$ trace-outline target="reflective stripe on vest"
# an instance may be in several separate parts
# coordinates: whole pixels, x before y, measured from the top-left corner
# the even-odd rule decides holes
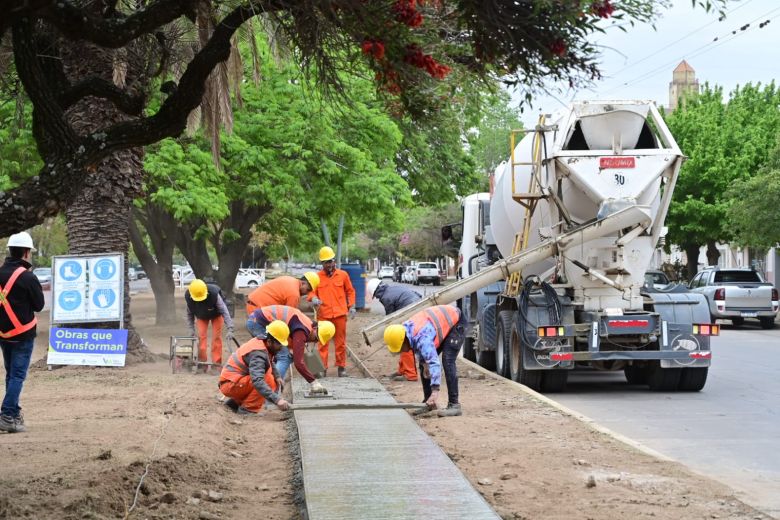
[[[12,274],[7,283],[5,289],[0,285],[0,307],[4,308],[9,319],[14,327],[8,332],[0,332],[0,337],[5,338],[10,338],[26,332],[36,326],[38,320],[34,315],[32,320],[26,324],[21,323],[13,310],[7,297],[19,276],[27,270],[23,267],[18,267]]]
[[[293,317],[296,317],[302,326],[306,329],[307,335],[310,334],[313,329],[313,321],[299,310],[288,306],[280,305],[271,305],[260,309],[262,314],[269,323],[275,320],[280,320],[285,322],[289,327]]]
[[[235,383],[244,376],[249,375],[249,371],[248,367],[244,361],[244,357],[249,353],[256,350],[262,350],[268,352],[265,341],[255,338],[241,346],[238,350],[232,353],[222,371],[221,375],[221,379],[225,379]],[[273,362],[269,353],[269,371]]]
[[[413,323],[413,336],[416,336],[427,323],[432,323],[436,331],[436,336],[434,340],[434,344],[437,349],[455,325],[459,321],[460,317],[458,309],[452,306],[446,305],[440,305],[428,308],[415,314],[411,319]]]

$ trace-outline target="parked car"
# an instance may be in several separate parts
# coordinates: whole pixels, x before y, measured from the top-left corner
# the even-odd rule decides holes
[[[412,284],[415,282],[415,275],[416,273],[414,265],[409,265],[406,269],[402,275],[402,282]]]
[[[392,279],[394,275],[394,270],[392,266],[390,265],[384,265],[386,266],[382,266],[378,272],[378,278],[382,279],[384,278],[388,278]]]
[[[132,267],[128,267],[128,278],[130,281],[137,280],[137,278],[138,278],[136,269]]]
[[[651,287],[657,290],[663,290],[670,286],[670,281],[664,272],[659,270],[648,270],[645,274],[645,286]]]
[[[138,280],[145,279],[147,278],[147,276],[144,270],[140,268],[139,268],[137,269],[136,270],[136,275]]]
[[[435,285],[440,285],[440,277],[437,264],[433,262],[419,262],[415,268],[415,285],[418,285],[427,283],[431,283]]]
[[[265,269],[240,268],[236,278],[235,285],[236,288],[255,288],[265,282]]]
[[[690,291],[703,293],[709,303],[710,311],[713,322],[717,319],[730,319],[735,326],[741,326],[746,318],[753,318],[758,319],[762,328],[767,329],[773,328],[780,304],[777,289],[770,283],[765,282],[759,273],[751,269],[721,269],[717,267],[710,267],[703,270],[695,275],[689,285]]]
[[[48,289],[51,287],[52,275],[52,269],[48,267],[41,267],[33,270],[33,274],[37,277],[43,289]]]

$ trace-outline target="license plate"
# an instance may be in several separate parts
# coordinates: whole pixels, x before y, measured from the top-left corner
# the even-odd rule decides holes
[[[757,312],[741,312],[741,317],[749,318],[753,318],[757,317]]]

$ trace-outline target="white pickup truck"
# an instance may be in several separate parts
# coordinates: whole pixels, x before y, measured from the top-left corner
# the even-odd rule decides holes
[[[758,319],[762,328],[767,329],[773,328],[780,304],[778,296],[778,290],[770,283],[765,282],[759,273],[750,269],[721,269],[714,266],[701,271],[691,280],[689,287],[691,291],[704,294],[708,302],[713,323],[716,319],[730,319],[735,326],[741,326],[746,318]]]
[[[435,285],[440,285],[440,277],[437,264],[433,262],[419,262],[414,268],[415,275],[414,276],[414,284],[418,285],[426,283],[431,283]]]

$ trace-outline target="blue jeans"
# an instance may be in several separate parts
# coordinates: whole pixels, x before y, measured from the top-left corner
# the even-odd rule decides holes
[[[14,341],[0,340],[6,374],[5,387],[5,394],[0,411],[4,416],[17,417],[21,415],[21,409],[19,405],[19,400],[23,385],[26,378],[34,346],[34,338],[26,340]]]
[[[459,392],[457,371],[456,364],[457,357],[465,338],[463,326],[459,323],[452,329],[442,342],[438,350],[442,357],[442,365],[443,371],[447,385],[448,397],[448,405],[459,404]],[[424,395],[423,402],[427,401],[432,392],[430,379],[423,376],[425,363],[420,358],[419,367],[419,373],[422,385]]]
[[[279,373],[280,377],[284,380],[286,373],[290,366],[293,360],[288,347],[282,347],[275,357],[276,361],[276,368]]]
[[[246,325],[247,329],[251,336],[256,338],[265,339],[267,335],[265,326],[260,324],[256,321],[252,319],[248,319]]]

